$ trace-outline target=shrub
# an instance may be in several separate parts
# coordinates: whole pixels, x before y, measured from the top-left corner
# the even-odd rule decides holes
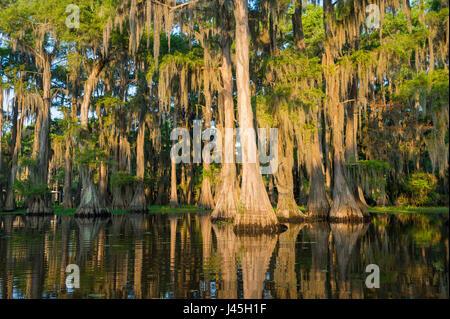
[[[408,179],[406,187],[409,194],[410,203],[417,206],[423,206],[432,204],[438,200],[439,196],[435,191],[437,184],[437,179],[434,175],[427,173],[414,173]]]

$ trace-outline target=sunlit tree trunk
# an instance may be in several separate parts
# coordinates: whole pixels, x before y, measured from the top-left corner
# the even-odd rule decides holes
[[[277,231],[279,227],[277,218],[270,203],[262,178],[256,150],[256,140],[249,134],[242,134],[246,130],[254,130],[253,117],[251,102],[249,68],[249,38],[248,15],[248,4],[247,0],[234,0],[234,11],[236,23],[236,73],[238,104],[239,122],[239,127],[241,131],[241,143],[243,148],[242,181],[241,186],[240,199],[242,206],[235,219],[235,226],[237,230],[250,230],[255,231],[259,230],[272,231]],[[252,164],[249,159],[256,161]]]
[[[347,105],[346,131],[345,138],[345,156],[346,162],[353,162],[358,160],[357,141],[357,117],[355,116],[357,103],[357,80],[353,79],[350,91],[350,97],[352,100]],[[364,197],[363,192],[358,180],[350,181],[349,185],[354,195],[355,199],[357,203],[364,215],[368,215],[367,210],[367,204]]]
[[[42,108],[40,114],[39,149],[36,160],[36,164],[32,171],[32,175],[31,175],[33,184],[41,186],[47,185],[48,172],[49,166],[50,128],[51,88],[51,59],[48,55],[44,53],[43,73],[42,77],[43,91],[43,99]],[[38,215],[53,214],[53,212],[49,205],[47,193],[41,194],[34,194],[30,196],[28,203],[27,214],[36,214]]]
[[[238,203],[238,193],[236,179],[236,168],[234,160],[234,138],[226,137],[227,131],[231,132],[235,128],[234,121],[234,108],[232,92],[233,92],[233,86],[230,49],[231,45],[231,39],[227,37],[223,39],[222,48],[222,62],[221,73],[223,84],[223,104],[225,119],[224,145],[224,149],[228,149],[226,143],[232,143],[233,154],[233,159],[231,163],[227,163],[224,156],[222,156],[222,165],[220,189],[218,191],[218,195],[216,205],[212,214],[211,213],[211,218],[218,220],[225,219],[233,219],[237,213]]]
[[[23,111],[21,114],[21,118],[22,119],[18,120],[18,107],[17,98],[15,98],[13,104],[12,126],[11,141],[11,169],[9,175],[5,206],[4,211],[12,211],[16,209],[15,195],[13,187],[16,181],[16,176],[18,165],[18,158],[21,147],[21,137],[22,133],[23,117]]]
[[[321,157],[319,138],[319,133],[317,129],[312,133],[310,147],[310,190],[307,203],[306,212],[309,219],[327,219],[330,207],[325,190],[325,178],[323,173],[323,169]]]
[[[68,209],[75,207],[72,198],[72,187],[73,169],[72,138],[71,136],[66,139],[65,153],[64,156],[65,174],[63,192],[63,208]],[[74,89],[73,95],[71,101],[72,101],[71,106],[71,118],[76,120],[78,110],[77,95],[77,88]]]
[[[79,167],[80,176],[82,188],[81,193],[80,204],[75,214],[77,217],[100,216],[109,216],[110,214],[109,210],[102,206],[98,194],[96,187],[93,180],[93,172],[87,164],[83,163]],[[101,58],[93,68],[84,86],[83,99],[80,112],[80,118],[81,130],[80,135],[81,139],[89,139],[90,135],[88,128],[88,115],[91,98],[92,93],[98,80],[100,73],[106,64],[107,60]],[[87,147],[86,142],[82,140],[79,146],[82,152]]]
[[[3,175],[3,150],[2,146],[3,134],[2,135],[3,129],[3,115],[4,117],[3,104],[4,99],[3,96],[3,88],[0,88],[0,175]],[[4,202],[3,199],[3,184],[4,183],[0,182],[0,210],[3,209]]]
[[[203,209],[214,209],[214,202],[211,190],[211,181],[209,175],[211,174],[210,169],[210,165],[207,161],[207,159],[203,158],[203,162],[202,183],[201,187],[199,200],[197,206]],[[205,125],[206,130],[211,127],[211,121],[212,117],[211,108],[211,94],[209,85],[209,78],[204,81],[205,85],[204,90],[205,102],[204,113]],[[205,72],[205,74],[209,72]]]
[[[278,168],[274,178],[278,193],[278,198],[276,214],[279,221],[300,221],[304,219],[305,215],[300,210],[294,198],[294,184],[293,175],[294,159],[292,150],[294,149],[292,137],[287,134],[282,134],[283,141],[278,141]]]
[[[145,123],[144,118],[145,114],[140,114],[139,125],[137,138],[136,155],[136,166],[137,184],[133,199],[132,200],[130,206],[130,210],[135,211],[147,211],[147,207],[145,193],[144,185],[145,165],[144,147],[145,129]]]

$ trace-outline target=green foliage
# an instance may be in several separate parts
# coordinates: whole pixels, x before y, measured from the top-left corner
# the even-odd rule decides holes
[[[125,171],[118,171],[114,173],[113,173],[111,177],[111,184],[113,185],[117,185],[121,186],[126,185],[130,185],[134,183],[136,179],[137,178],[133,175]]]
[[[48,189],[47,184],[34,184],[30,181],[28,180],[25,180],[21,181],[16,181],[13,187],[14,190],[21,195],[26,197],[34,195],[44,195],[49,193]]]
[[[380,172],[389,171],[390,167],[389,163],[379,160],[360,160],[356,161],[351,161],[345,164],[351,166],[355,165],[360,167],[368,171],[375,171]]]
[[[437,179],[434,175],[427,173],[413,173],[409,178],[406,186],[410,196],[410,203],[418,206],[422,206],[427,205],[433,203],[436,199],[436,194],[435,192],[437,184]]]

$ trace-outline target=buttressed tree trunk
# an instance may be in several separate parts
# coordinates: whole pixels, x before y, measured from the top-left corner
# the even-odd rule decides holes
[[[276,214],[280,222],[289,221],[291,222],[304,220],[305,216],[300,210],[294,198],[294,190],[293,175],[292,171],[294,166],[293,149],[293,143],[292,136],[287,132],[282,136],[284,137],[283,142],[278,142],[278,168],[275,177],[275,182],[278,192],[278,200]]]
[[[89,165],[84,163],[79,166],[80,177],[82,186],[80,204],[75,214],[76,217],[83,217],[110,216],[109,210],[101,205],[97,190],[93,180],[93,172]],[[100,74],[107,61],[102,58],[98,62],[93,68],[84,86],[84,94],[80,112],[80,118],[81,130],[80,134],[81,138],[88,139],[89,137],[88,122],[88,115],[91,96]],[[83,141],[80,144],[80,149],[83,151],[87,146]]]
[[[214,201],[211,190],[211,182],[209,177],[210,173],[210,165],[207,160],[203,159],[203,164],[202,183],[201,187],[199,200],[197,206],[202,209],[214,209]],[[212,112],[211,111],[211,95],[210,86],[209,71],[205,71],[204,74],[205,79],[204,82],[204,90],[203,88],[205,99],[204,115],[205,123],[205,128],[207,129],[211,127]],[[205,68],[211,67],[205,63]],[[205,57],[205,62],[210,59],[206,58]],[[207,51],[205,48],[205,55]]]
[[[236,23],[236,70],[239,125],[241,132],[242,158],[242,178],[240,199],[242,207],[240,207],[235,219],[235,229],[238,231],[265,231],[274,232],[280,229],[277,218],[270,203],[262,178],[256,152],[256,142],[254,137],[242,133],[244,130],[254,130],[253,117],[253,113],[251,103],[249,70],[249,38],[248,15],[248,4],[247,0],[234,0],[234,11]],[[249,161],[249,157],[253,158],[254,162]]]
[[[169,206],[172,207],[177,207],[179,206],[177,192],[177,185],[176,166],[176,162],[171,160],[171,176],[170,191],[170,195]],[[177,127],[177,118],[176,113],[177,111],[175,109],[173,117],[173,127]]]
[[[218,191],[218,196],[215,208],[210,217],[214,220],[221,220],[234,219],[237,212],[238,204],[238,193],[236,179],[236,168],[234,160],[234,151],[229,153],[232,153],[233,158],[230,163],[224,155],[222,158],[222,165],[220,189]],[[222,51],[222,62],[221,73],[223,84],[223,103],[225,119],[224,149],[230,146],[234,150],[234,146],[235,145],[233,136],[225,136],[227,132],[231,132],[235,128],[234,121],[234,107],[232,94],[233,88],[230,47],[231,45],[231,39],[227,37],[223,40]]]
[[[319,220],[328,218],[330,207],[325,190],[325,178],[323,173],[319,140],[319,133],[316,129],[312,134],[310,146],[310,190],[307,203],[306,212],[309,219]]]
[[[17,162],[18,160],[19,151],[21,147],[21,138],[22,124],[22,120],[18,121],[18,107],[17,98],[15,98],[13,104],[12,132],[11,135],[11,152],[12,156],[11,161],[11,168],[8,181],[6,198],[4,211],[12,211],[16,209],[16,205],[14,191],[13,186],[16,180],[16,176],[18,164]],[[22,115],[23,118],[23,112]]]
[[[68,209],[75,207],[72,198],[72,181],[73,171],[72,138],[68,137],[66,140],[65,152],[64,157],[65,172],[63,192],[63,208]],[[72,119],[76,119],[78,107],[77,102],[77,88],[75,88],[73,93],[71,107],[71,115]]]
[[[0,137],[0,175],[4,174],[3,173],[3,165],[2,167],[3,157],[2,140],[3,136],[2,132],[3,128],[3,88],[0,88]],[[4,183],[0,182],[0,209],[4,208],[3,207],[3,184]]]
[[[334,174],[333,197],[333,203],[330,212],[330,219],[333,221],[348,222],[361,222],[365,219],[363,213],[358,205],[345,177],[344,170],[344,162],[343,137],[344,110],[342,105],[333,101],[330,106],[332,110],[331,119],[333,130],[333,136],[332,136],[334,152]]]
[[[31,175],[33,184],[41,186],[47,185],[49,158],[49,145],[50,125],[51,91],[51,59],[48,55],[44,53],[43,74],[42,80],[43,88],[43,98],[42,109],[40,113],[39,148],[36,160],[36,164]],[[49,206],[48,198],[46,192],[42,194],[34,194],[30,196],[28,203],[27,214],[42,215],[53,214],[52,210]]]
[[[347,118],[346,123],[345,146],[345,158],[347,162],[352,161],[358,161],[357,142],[357,124],[356,122],[357,118],[355,115],[356,111],[357,99],[357,78],[353,79],[350,91],[350,97],[353,99],[347,105]],[[367,208],[367,204],[364,197],[363,192],[358,180],[354,180],[356,181],[351,181],[350,186],[353,192],[355,199],[363,214],[363,215],[368,216]]]
[[[147,208],[146,201],[144,184],[145,166],[144,148],[145,128],[145,116],[144,112],[141,112],[139,122],[139,126],[137,138],[136,154],[137,186],[132,201],[131,201],[129,209],[133,211],[144,212],[148,210]]]

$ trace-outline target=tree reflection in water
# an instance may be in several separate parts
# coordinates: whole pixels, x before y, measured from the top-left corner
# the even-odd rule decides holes
[[[395,298],[448,298],[448,229],[445,224],[449,215],[377,215],[371,224],[350,225],[321,223],[289,224],[287,231],[278,235],[236,235],[231,224],[224,223],[212,224],[208,214],[135,214],[112,215],[110,219],[81,219],[70,216],[36,217],[0,214],[0,298]],[[380,289],[370,289],[365,286],[365,267],[372,263],[379,265],[381,272]],[[65,284],[66,274],[65,269],[68,264],[77,264],[80,269],[80,289],[67,289]]]

